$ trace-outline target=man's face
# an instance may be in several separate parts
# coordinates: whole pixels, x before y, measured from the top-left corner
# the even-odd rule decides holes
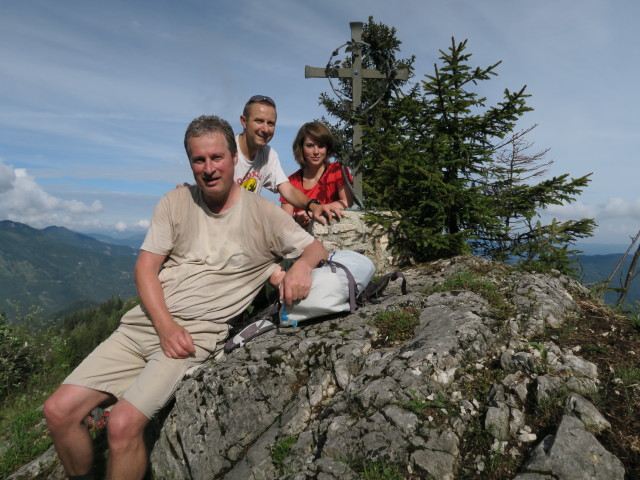
[[[275,107],[265,102],[255,102],[249,106],[249,116],[242,115],[240,118],[245,134],[247,144],[250,149],[257,149],[267,145],[272,138],[274,134],[277,117]]]
[[[237,161],[237,154],[233,157],[228,148],[224,135],[218,131],[198,137],[191,137],[188,141],[190,155],[189,160],[195,181],[202,191],[206,200],[217,204],[226,202],[231,189],[235,184],[233,179],[234,167]]]

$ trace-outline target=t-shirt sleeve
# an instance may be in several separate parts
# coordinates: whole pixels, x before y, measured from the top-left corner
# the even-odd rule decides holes
[[[273,149],[271,149],[270,154],[270,161],[273,162],[274,170],[273,179],[274,177],[274,186],[272,192],[277,194],[277,187],[281,184],[285,182],[289,181],[282,168],[277,152]]]
[[[272,246],[274,254],[280,257],[293,258],[300,256],[305,248],[313,242],[314,237],[296,223],[290,215],[280,208],[276,208],[272,216],[273,234],[273,239]]]
[[[169,201],[166,194],[157,205],[153,214],[151,223],[143,243],[141,249],[155,254],[164,255],[168,255],[172,250],[174,246],[172,222],[170,216]]]
[[[281,166],[277,152],[269,146],[266,146],[259,150],[258,155],[262,158],[257,158],[253,161],[261,165],[260,169],[262,174],[262,186],[273,193],[278,193],[278,186],[288,180]]]

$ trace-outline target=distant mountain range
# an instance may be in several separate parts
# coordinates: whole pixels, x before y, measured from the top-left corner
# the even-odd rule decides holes
[[[146,232],[127,236],[117,237],[107,235],[99,233],[87,233],[87,235],[108,244],[116,245],[127,246],[134,248],[138,251],[142,244],[146,235]]]
[[[137,294],[133,278],[133,270],[144,235],[118,239],[97,234],[85,235],[60,227],[53,226],[38,230],[24,224],[5,220],[0,222],[0,312],[4,312],[10,320],[28,313],[33,305],[42,309],[41,318],[56,317],[103,302],[116,295],[126,299]],[[578,257],[582,269],[583,283],[589,285],[607,279],[623,253],[601,255],[582,255]],[[631,261],[630,255],[612,282],[611,287],[620,286]],[[640,282],[635,281],[625,303],[632,304],[640,299]],[[616,292],[608,292],[604,299],[609,303],[614,303],[618,296]]]
[[[582,283],[590,287],[600,282],[606,281],[613,271],[624,254],[620,253],[617,254],[593,255],[582,255],[578,256],[579,261],[582,268]],[[609,287],[614,288],[620,288],[623,284],[633,256],[635,249],[625,258],[621,266],[612,279]],[[637,279],[631,283],[630,290],[625,300],[625,304],[634,305],[635,301],[640,301],[640,280]],[[619,293],[610,291],[605,294],[605,301],[610,304],[614,304],[619,297]]]
[[[627,250],[629,243],[625,244],[602,243],[582,242],[577,242],[574,249],[581,251],[581,254],[586,255],[596,255],[621,254]]]
[[[115,295],[128,298],[137,294],[133,278],[133,270],[139,249],[128,246],[105,243],[90,236],[74,232],[65,228],[52,226],[39,230],[23,224],[6,220],[0,222],[0,312],[4,312],[10,320],[25,316],[34,305],[42,310],[41,318],[54,315],[63,309],[67,312],[73,309],[74,304],[84,307],[105,301]]]

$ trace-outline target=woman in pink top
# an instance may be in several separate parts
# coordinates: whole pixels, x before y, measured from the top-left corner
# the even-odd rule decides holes
[[[293,154],[301,168],[289,177],[289,181],[309,198],[318,200],[321,204],[328,204],[333,203],[343,209],[350,207],[353,203],[353,196],[349,187],[346,183],[340,163],[330,163],[329,160],[334,151],[332,133],[323,123],[315,121],[304,124],[300,129],[293,143]],[[306,227],[309,223],[309,216],[302,210],[295,208],[280,197],[282,208],[294,217],[301,226]],[[345,167],[349,182],[353,181],[349,172]]]

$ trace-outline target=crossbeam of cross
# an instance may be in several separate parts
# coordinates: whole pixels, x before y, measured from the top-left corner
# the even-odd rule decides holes
[[[322,68],[305,66],[305,78],[338,78],[351,79],[352,87],[351,112],[357,112],[361,104],[363,79],[388,79],[390,74],[393,73],[395,79],[402,80],[408,80],[408,69],[397,70],[392,72],[385,72],[373,69],[362,69],[362,53],[361,49],[362,41],[362,22],[350,22],[352,52],[352,57],[351,68],[338,68],[330,67]],[[353,126],[353,132],[352,147],[354,152],[360,152],[362,143],[362,129],[360,124],[356,121]],[[358,199],[362,199],[362,173],[358,170],[354,170],[354,191],[355,195]]]

